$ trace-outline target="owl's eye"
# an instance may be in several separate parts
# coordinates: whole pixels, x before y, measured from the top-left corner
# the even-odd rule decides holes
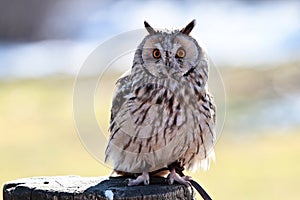
[[[176,58],[184,58],[186,54],[185,50],[183,48],[179,48],[177,51],[176,56]]]
[[[161,57],[161,53],[160,53],[159,49],[154,49],[153,52],[153,57],[157,59]]]

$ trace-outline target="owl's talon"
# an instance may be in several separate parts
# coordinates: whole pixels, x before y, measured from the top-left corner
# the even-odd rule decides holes
[[[144,185],[149,185],[150,182],[149,179],[145,179],[144,181]]]
[[[174,181],[174,179],[169,177],[168,175],[167,180],[168,178],[168,183],[169,185],[173,185]]]
[[[125,179],[128,181],[127,185],[129,186],[133,186],[138,185],[142,183],[144,183],[144,185],[149,185],[150,181],[149,175],[148,172],[143,172],[142,175],[139,176],[135,179],[129,179],[131,178]]]
[[[190,181],[191,179],[192,181],[192,177],[190,176],[183,176],[184,180]]]
[[[187,186],[191,186],[191,182],[190,184],[189,180],[192,180],[192,177],[188,176],[184,176],[182,177],[177,174],[175,170],[174,168],[170,173],[167,178],[168,178],[168,182],[171,186],[174,182],[175,181],[179,183]]]
[[[128,178],[126,179],[122,182],[128,185],[128,183],[132,180],[134,179],[132,179]]]

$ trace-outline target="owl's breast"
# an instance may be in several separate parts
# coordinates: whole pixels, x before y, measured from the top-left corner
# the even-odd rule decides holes
[[[143,125],[149,124],[157,128],[171,128],[180,127],[186,120],[184,114],[184,110],[188,108],[184,102],[184,97],[178,89],[178,91],[174,88],[168,88],[162,85],[154,84],[148,84],[143,87],[139,87],[134,90],[134,97],[128,100],[128,105],[130,114],[133,118],[136,125]]]
[[[130,154],[119,153],[119,156],[128,158],[132,156],[142,160],[137,169],[133,169],[138,171],[142,168],[149,167],[150,170],[155,170],[171,163],[177,160],[181,160],[188,155],[200,155],[203,159],[206,157],[205,144],[206,140],[211,140],[211,136],[206,133],[210,123],[201,109],[198,99],[194,94],[193,88],[188,88],[188,86],[180,86],[170,83],[166,84],[155,82],[157,83],[149,83],[133,87],[115,118],[111,142],[115,144],[121,151],[130,152]]]

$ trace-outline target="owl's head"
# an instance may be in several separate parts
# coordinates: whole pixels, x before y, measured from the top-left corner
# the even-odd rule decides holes
[[[186,26],[180,30],[176,30],[171,32],[167,31],[157,31],[150,26],[145,20],[145,27],[149,34],[143,40],[139,46],[135,54],[135,62],[141,64],[138,66],[142,66],[146,72],[156,77],[165,78],[176,78],[186,76],[190,73],[194,71],[203,71],[205,76],[207,76],[208,66],[208,60],[206,52],[198,43],[196,40],[189,35],[195,25],[195,19]],[[203,79],[207,79],[207,77],[203,77]],[[206,82],[205,80],[202,81]]]

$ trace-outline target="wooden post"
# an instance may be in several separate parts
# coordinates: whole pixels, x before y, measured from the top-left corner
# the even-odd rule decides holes
[[[125,182],[126,178],[122,177],[90,177],[68,176],[58,176],[56,177],[37,177],[21,179],[9,182],[4,185],[3,192],[3,200],[44,200],[48,199],[55,200],[79,200],[83,199],[98,200],[142,200],[140,199],[146,200],[157,199],[155,200],[168,199],[173,200],[177,199],[184,200],[194,200],[195,198],[193,188],[174,183],[174,185],[168,185],[166,179],[161,177],[150,177],[151,184],[147,186],[142,185],[128,187]]]

